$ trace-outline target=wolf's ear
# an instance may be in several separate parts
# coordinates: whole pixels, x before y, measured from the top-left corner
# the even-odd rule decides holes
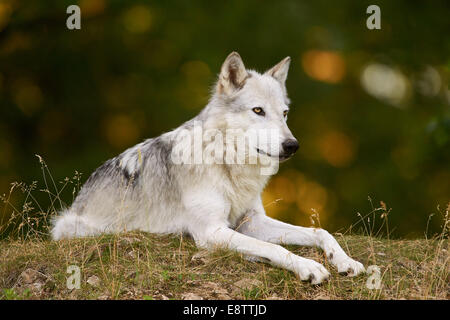
[[[244,84],[249,75],[246,70],[243,62],[240,56],[237,52],[231,52],[226,59],[222,65],[220,74],[216,89],[218,93],[230,94],[239,89],[243,87]]]
[[[291,59],[290,57],[287,57],[283,59],[283,60],[267,71],[264,73],[271,76],[277,80],[284,86],[287,78],[290,63]]]

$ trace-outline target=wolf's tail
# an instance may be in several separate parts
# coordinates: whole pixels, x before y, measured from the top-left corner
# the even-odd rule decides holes
[[[51,232],[52,238],[55,240],[66,239],[89,236],[96,234],[96,229],[91,226],[88,222],[85,217],[79,215],[69,210],[65,210],[58,216],[53,219],[52,224],[53,226]]]

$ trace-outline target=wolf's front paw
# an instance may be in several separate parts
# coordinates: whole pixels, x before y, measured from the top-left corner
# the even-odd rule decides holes
[[[359,262],[354,260],[349,257],[345,257],[341,258],[338,258],[331,262],[337,267],[339,274],[344,275],[351,277],[357,276],[358,274],[366,272],[365,271],[364,265]]]
[[[297,261],[296,272],[302,281],[309,281],[313,284],[319,284],[324,281],[329,280],[330,274],[326,268],[321,264],[316,262],[316,261],[299,257],[299,261]]]

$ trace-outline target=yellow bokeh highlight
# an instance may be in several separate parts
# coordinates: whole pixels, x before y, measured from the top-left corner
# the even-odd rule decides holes
[[[106,138],[109,144],[118,149],[120,149],[134,145],[138,139],[140,135],[140,131],[133,120],[129,116],[125,115],[115,115],[106,118],[103,123],[103,130]]]
[[[263,203],[266,211],[269,216],[275,218],[281,218],[287,214],[290,216],[291,220],[299,224],[309,219],[312,214],[316,213],[320,213],[320,221],[323,222],[332,214],[335,206],[330,206],[331,195],[323,185],[307,177],[299,171],[291,169],[272,178],[263,193]]]
[[[180,71],[183,81],[177,91],[177,96],[182,106],[188,109],[200,109],[207,103],[209,96],[208,85],[210,81],[211,71],[208,65],[202,61],[188,61],[181,66]]]
[[[285,175],[281,175],[273,178],[271,182],[276,193],[282,196],[283,200],[289,203],[295,202],[296,200],[296,187],[295,183],[287,176]]]
[[[331,51],[311,50],[304,53],[301,59],[303,68],[307,75],[316,80],[317,80],[329,83],[337,83],[341,81],[345,75],[346,71],[346,66],[344,60],[339,53]]]
[[[444,206],[450,203],[450,172],[447,170],[440,170],[431,174],[428,180],[428,193],[440,206]]]
[[[16,51],[21,50],[25,50],[30,49],[30,48],[32,44],[31,38],[25,33],[21,32],[14,32],[5,38],[0,49],[0,53],[6,55],[12,54]]]
[[[211,75],[211,71],[209,67],[205,62],[196,60],[197,61],[189,61],[185,63],[181,66],[180,70],[185,77],[190,80],[201,80],[199,81],[207,80],[210,75]]]
[[[106,4],[105,0],[81,0],[79,3],[80,9],[83,17],[88,17],[97,15],[105,11]]]
[[[302,212],[309,214],[311,213],[313,209],[317,211],[322,212],[325,207],[327,203],[327,192],[325,188],[318,183],[313,181],[306,180],[298,186],[297,193],[297,206],[300,210]]]
[[[11,4],[6,1],[1,1],[0,4],[0,31],[9,23],[11,14],[13,10]]]
[[[43,101],[43,95],[41,90],[38,85],[30,80],[26,79],[22,79],[17,81],[13,85],[14,91],[14,101],[17,106],[25,115],[30,116],[36,112],[40,108]]]
[[[285,209],[286,211],[287,207],[281,198],[277,197],[277,195],[269,186],[263,191],[262,196],[262,201],[267,215],[274,218],[278,218],[281,212],[282,213]]]
[[[126,11],[123,17],[123,22],[125,27],[129,32],[134,33],[142,33],[147,31],[151,28],[153,21],[153,16],[148,6],[142,5],[136,5]]]
[[[345,167],[349,165],[354,161],[356,154],[356,144],[353,139],[341,132],[337,131],[330,131],[319,137],[318,146],[320,154],[324,160],[334,167]]]

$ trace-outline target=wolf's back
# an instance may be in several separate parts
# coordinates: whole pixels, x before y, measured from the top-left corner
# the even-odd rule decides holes
[[[161,212],[161,208],[167,208],[170,203],[178,203],[180,199],[177,184],[170,173],[172,165],[170,159],[171,145],[160,137],[149,139],[128,149],[116,157],[107,161],[93,172],[84,184],[70,208],[61,212],[58,216],[53,219],[53,226],[51,233],[53,240],[90,236],[96,235],[107,232],[117,232],[121,230],[133,230],[141,227],[146,228],[145,223],[152,212]],[[153,220],[156,225],[158,221]]]

